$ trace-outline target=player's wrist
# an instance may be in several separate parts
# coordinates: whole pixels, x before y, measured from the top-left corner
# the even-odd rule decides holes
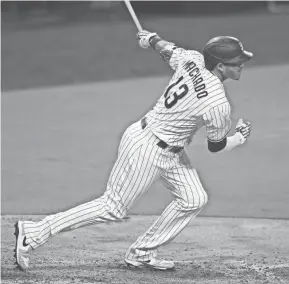
[[[157,33],[153,32],[145,31],[147,30],[142,30],[137,33],[138,44],[139,42],[140,47],[145,48],[145,49],[151,47],[150,41],[157,36]]]
[[[238,132],[237,131],[234,135],[227,137],[227,141],[226,146],[223,150],[224,151],[229,151],[238,146],[242,145],[246,140],[242,134]]]
[[[240,132],[236,132],[233,136],[236,141],[237,144],[238,142],[238,145],[241,145],[245,143],[246,139]]]
[[[162,40],[161,37],[160,37],[156,34],[152,35],[149,39],[149,43],[152,48],[155,49],[157,43],[161,41]]]

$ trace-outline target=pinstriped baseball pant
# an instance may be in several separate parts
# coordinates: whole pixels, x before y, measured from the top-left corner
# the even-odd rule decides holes
[[[150,228],[131,245],[126,254],[126,258],[138,260],[148,260],[157,255],[157,248],[170,242],[183,230],[190,220],[198,214],[207,202],[207,194],[203,188],[196,171],[191,166],[185,150],[176,154],[171,152],[167,149],[163,149],[156,145],[159,140],[150,130],[148,126],[143,130],[140,122],[135,122],[125,132],[121,140],[118,151],[118,156],[110,175],[105,192],[101,197],[63,212],[48,216],[38,222],[24,221],[23,225],[28,243],[35,249],[58,233],[101,222],[116,221],[123,218],[127,213],[133,203],[141,194],[145,192],[156,179],[161,178],[173,194],[174,199]]]

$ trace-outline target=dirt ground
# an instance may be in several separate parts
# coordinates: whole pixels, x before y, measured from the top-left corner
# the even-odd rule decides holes
[[[2,284],[27,283],[94,283],[143,284],[147,283],[166,284],[178,283],[213,284],[227,283],[234,284],[289,284],[289,220],[281,220],[222,218],[197,218],[191,221],[188,227],[169,245],[161,249],[159,256],[176,261],[176,267],[174,271],[161,272],[148,269],[130,269],[122,261],[127,248],[139,235],[145,231],[156,218],[156,216],[133,216],[127,221],[121,223],[99,224],[60,234],[31,254],[31,267],[26,273],[14,268],[12,256],[14,246],[13,225],[18,216],[4,216],[2,220],[2,250]],[[22,216],[22,218],[34,220],[38,220],[43,216]]]

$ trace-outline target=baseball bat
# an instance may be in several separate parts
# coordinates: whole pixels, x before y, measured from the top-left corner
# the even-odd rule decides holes
[[[138,31],[142,31],[143,30],[141,25],[138,19],[132,6],[131,5],[130,1],[128,0],[124,0],[124,2],[134,22],[138,30]]]

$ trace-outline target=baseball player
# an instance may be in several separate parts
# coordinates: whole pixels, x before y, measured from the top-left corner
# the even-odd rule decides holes
[[[202,209],[208,201],[208,197],[196,170],[191,164],[187,154],[186,149],[199,129],[205,127],[207,132],[208,150],[214,153],[228,151],[243,144],[247,139],[251,130],[251,124],[240,119],[237,124],[233,135],[229,136],[231,125],[230,114],[231,108],[226,96],[223,81],[227,79],[239,80],[245,62],[252,58],[253,54],[244,50],[240,41],[234,37],[226,36],[215,37],[208,42],[201,53],[194,50],[186,50],[170,42],[164,40],[155,33],[143,30],[137,34],[138,42],[141,48],[151,48],[158,52],[174,71],[172,78],[157,102],[154,108],[143,117],[128,127],[121,138],[117,159],[109,177],[105,191],[101,197],[64,212],[48,216],[38,222],[26,221],[18,221],[15,225],[15,232],[16,238],[15,253],[16,263],[20,269],[26,270],[29,265],[29,253],[45,243],[51,238],[59,233],[98,223],[122,220],[126,216],[134,201],[149,188],[156,179],[161,179],[172,193],[174,198],[161,215],[144,234],[139,237],[130,247],[125,256],[126,264],[133,267],[147,266],[156,269],[165,270],[174,268],[174,262],[157,258],[157,249],[171,242]]]

